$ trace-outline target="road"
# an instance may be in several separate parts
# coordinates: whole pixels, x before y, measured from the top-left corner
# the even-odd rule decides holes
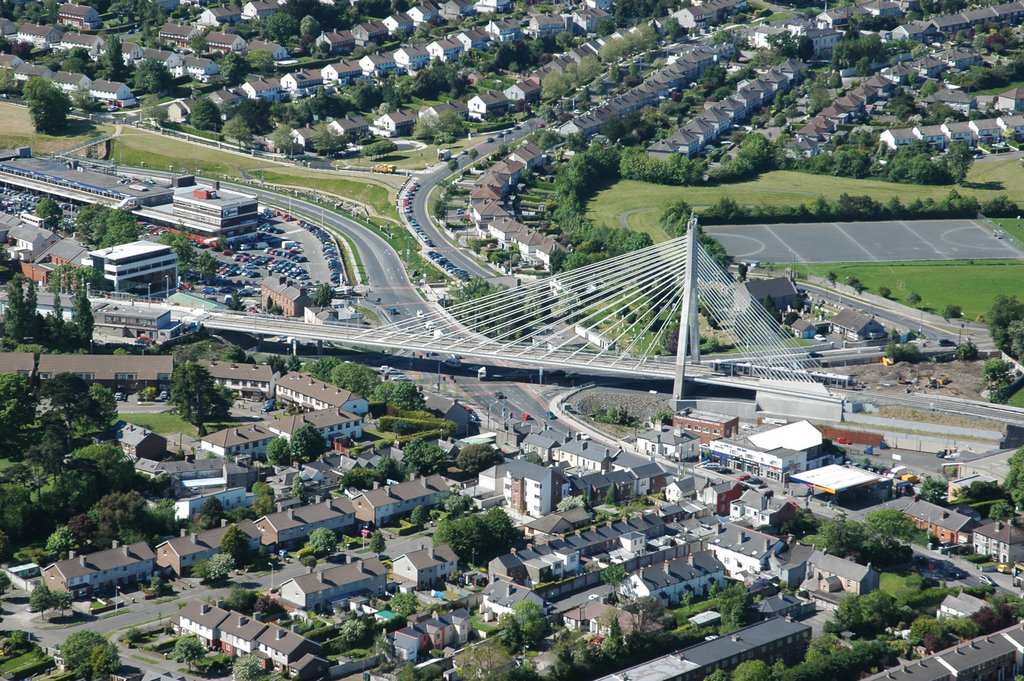
[[[496,277],[499,273],[485,265],[461,248],[446,229],[436,226],[430,213],[429,198],[433,188],[475,162],[468,153],[455,157],[460,169],[453,173],[446,163],[439,164],[430,171],[413,176],[420,184],[420,188],[412,199],[412,215],[424,231],[436,244],[434,250],[442,254],[457,266],[473,275],[487,279]],[[496,133],[490,133],[494,142],[484,141],[466,150],[475,149],[478,153],[478,158],[484,158],[493,153],[503,144],[511,146],[536,129],[541,119],[532,119],[522,124],[519,130],[512,129],[502,138],[498,138]],[[408,217],[401,211],[403,223],[409,228]]]

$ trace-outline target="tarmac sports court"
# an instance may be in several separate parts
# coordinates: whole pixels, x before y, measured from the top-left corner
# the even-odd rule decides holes
[[[880,262],[943,260],[1024,259],[1024,254],[1008,238],[998,238],[991,228],[973,220],[957,219],[953,220],[891,221],[833,223],[760,224],[704,227],[706,233],[715,237],[735,261],[777,263],[813,263]]]

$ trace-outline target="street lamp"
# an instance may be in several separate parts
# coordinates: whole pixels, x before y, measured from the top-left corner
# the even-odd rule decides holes
[[[147,282],[147,299],[151,299],[151,282]]]
[[[119,595],[120,588],[119,586],[115,586],[115,611],[116,613],[119,603]]]
[[[170,295],[169,282],[169,275],[164,275],[165,281],[165,295],[169,296]]]

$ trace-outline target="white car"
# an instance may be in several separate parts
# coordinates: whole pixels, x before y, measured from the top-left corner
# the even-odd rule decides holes
[[[817,341],[822,342],[827,340],[825,336],[821,334],[817,334],[814,336],[814,340]]]

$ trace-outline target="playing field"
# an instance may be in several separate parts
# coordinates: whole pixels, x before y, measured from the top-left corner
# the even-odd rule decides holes
[[[83,141],[113,131],[113,126],[96,126],[87,121],[72,119],[66,134],[54,136],[35,133],[27,108],[7,103],[0,103],[0,120],[4,121],[0,129],[0,148],[16,148],[22,146],[30,146],[36,153],[52,153],[67,149]]]

